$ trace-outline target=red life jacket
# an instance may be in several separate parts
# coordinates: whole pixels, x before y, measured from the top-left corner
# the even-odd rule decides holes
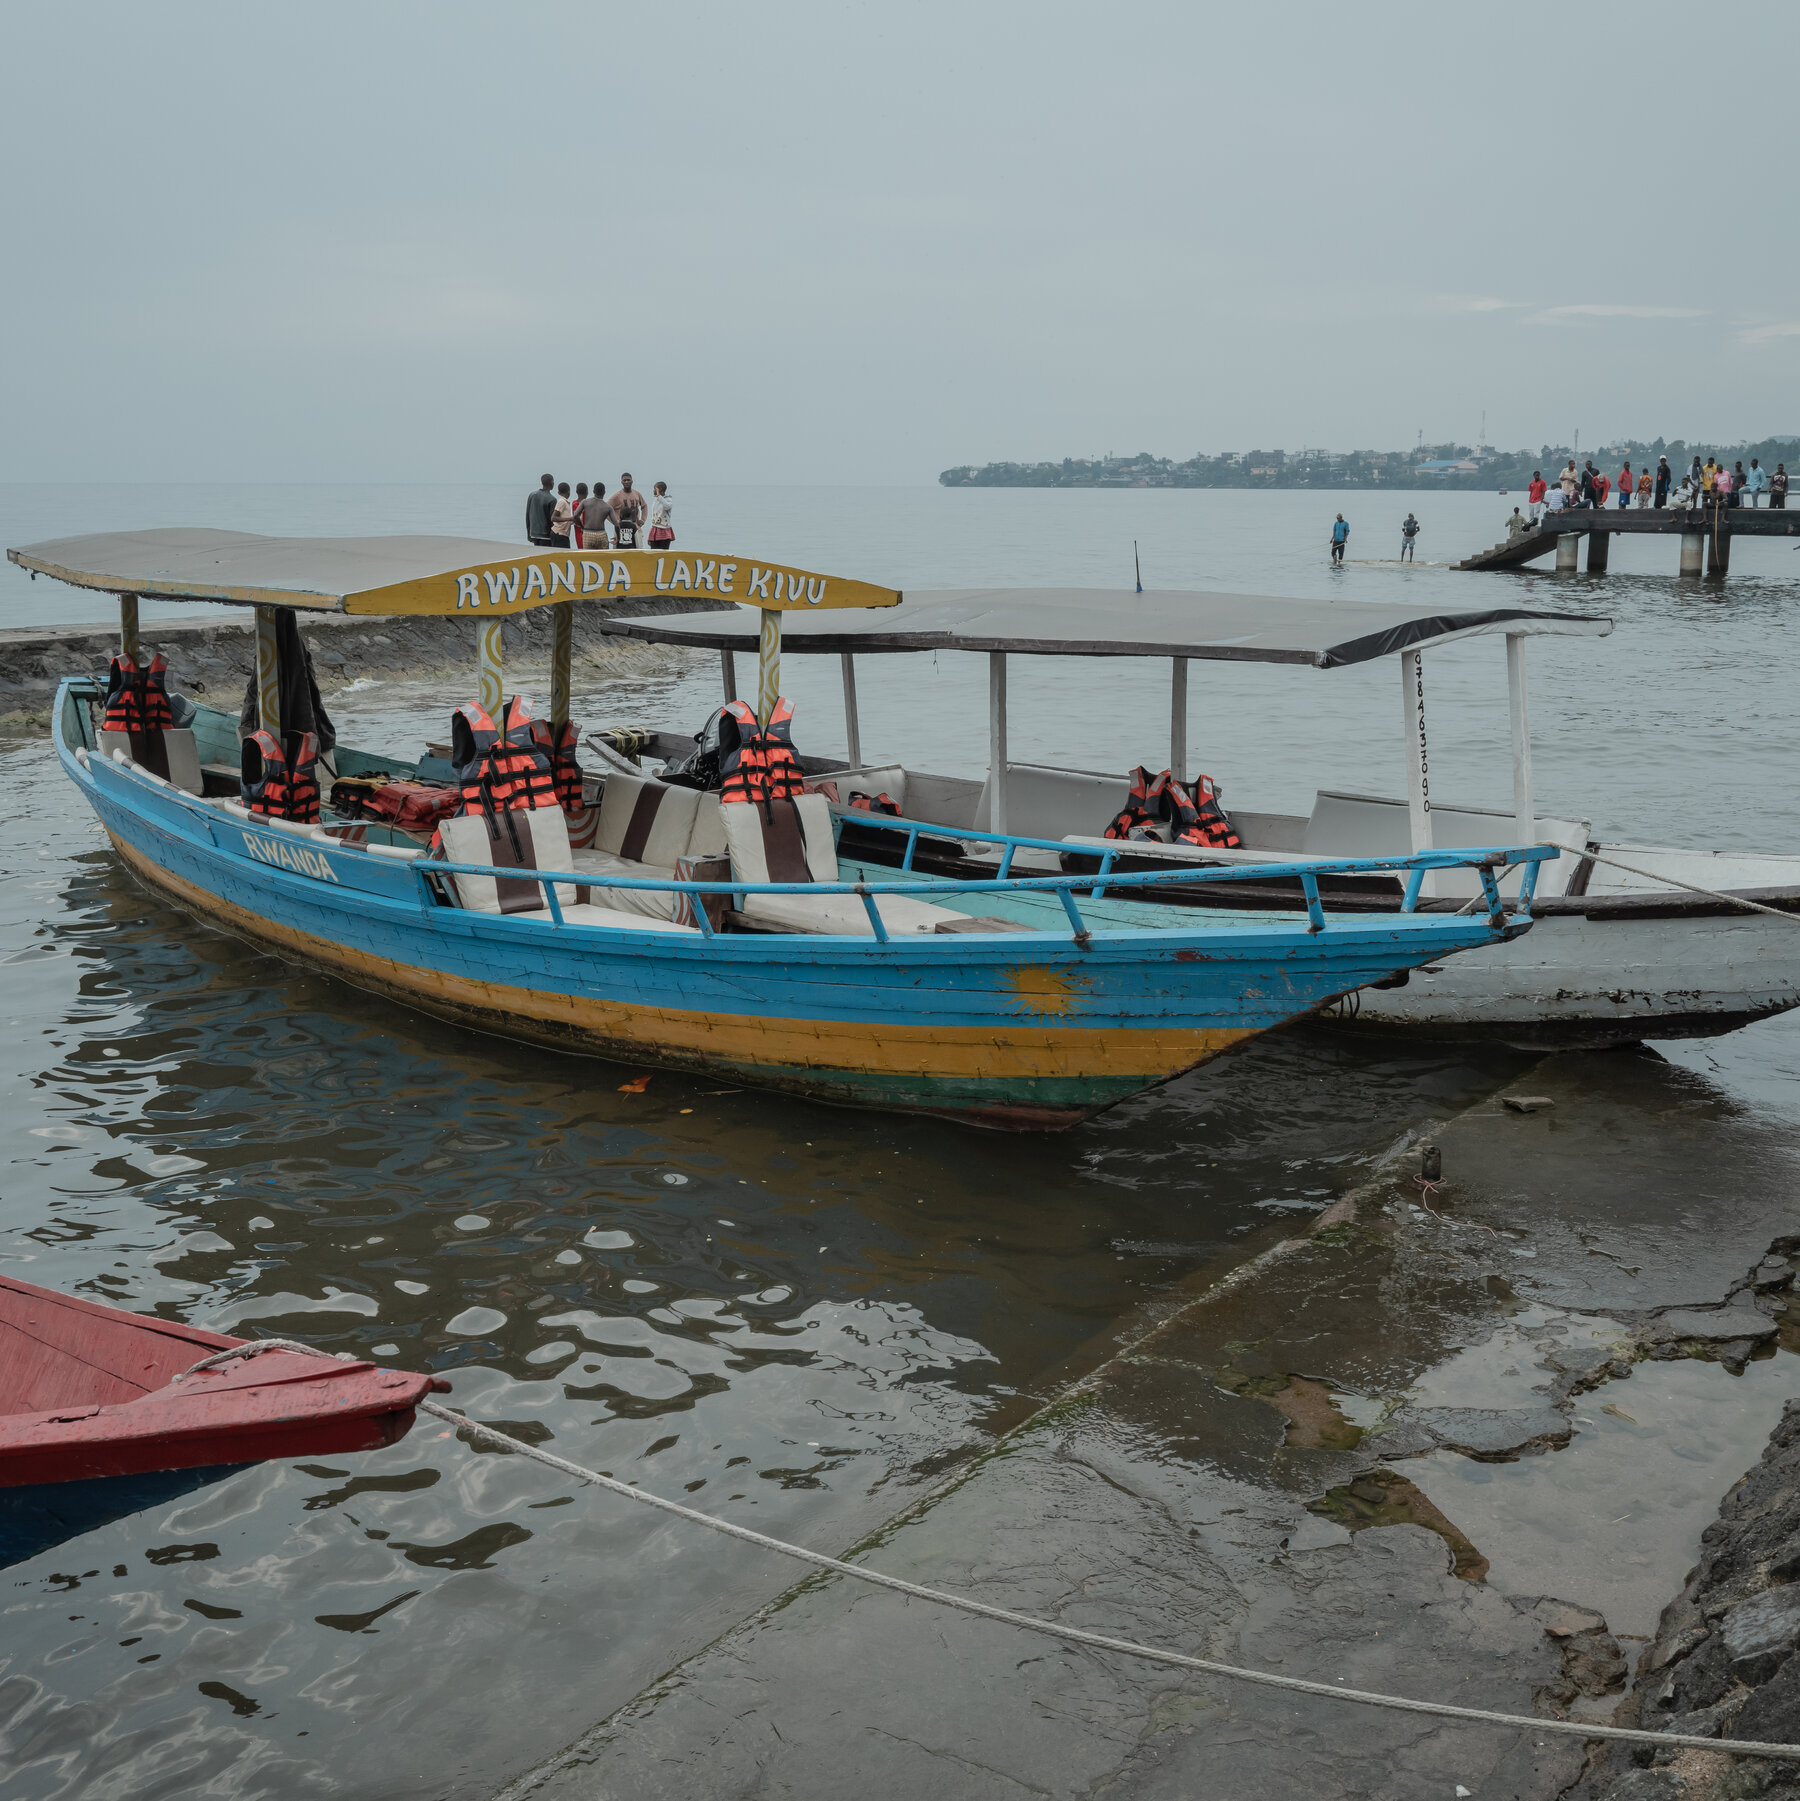
[[[477,703],[458,709],[452,720],[452,762],[462,797],[461,813],[493,815],[555,804],[557,799],[550,761],[533,740],[529,706],[516,695],[505,704],[499,728]]]
[[[766,814],[773,800],[793,798],[803,791],[805,779],[792,745],[790,725],[794,707],[785,697],[780,697],[766,727],[760,725],[753,710],[741,699],[725,705],[720,722],[721,802],[748,801],[764,804]]]
[[[559,733],[548,721],[533,721],[530,728],[532,740],[550,763],[553,792],[566,815],[578,814],[584,806],[583,776],[577,759],[578,731],[573,722],[565,722]]]
[[[159,652],[146,667],[139,667],[135,659],[122,653],[112,659],[102,728],[109,732],[140,734],[173,728],[173,720],[166,685],[166,662]]]
[[[1154,776],[1141,766],[1132,771],[1132,785],[1124,807],[1102,835],[1110,839],[1171,842],[1219,848],[1241,848],[1241,841],[1218,802],[1216,785],[1205,774],[1184,785],[1166,769]]]
[[[291,762],[282,744],[267,730],[259,730],[243,738],[241,749],[240,788],[243,804],[250,813],[314,825],[320,821],[320,792],[316,776],[318,741],[312,732],[293,735],[295,749]]]

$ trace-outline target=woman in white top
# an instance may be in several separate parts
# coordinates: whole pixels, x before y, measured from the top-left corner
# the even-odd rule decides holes
[[[668,497],[666,483],[659,481],[654,484],[649,514],[648,546],[653,549],[664,549],[673,545],[674,535],[672,528],[672,503]]]

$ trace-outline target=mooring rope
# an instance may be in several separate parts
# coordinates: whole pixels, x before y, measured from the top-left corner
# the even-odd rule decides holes
[[[1376,1693],[1260,1671],[1139,1644],[1020,1613],[914,1583],[813,1551],[704,1513],[566,1460],[431,1400],[420,1401],[418,1411],[609,1492],[782,1555],[912,1597],[1072,1643],[1261,1686],[1413,1713],[1551,1733],[1668,1748],[1682,1747],[1774,1758],[1800,1759],[1800,1746],[1711,1738],[1504,1713]]]
[[[1676,887],[1737,907],[1766,914],[1800,926],[1800,914],[1792,913],[1736,895],[1711,889],[1670,876],[1621,862],[1589,850],[1575,847],[1551,840],[1540,841],[1572,855],[1643,877],[1658,883]]]

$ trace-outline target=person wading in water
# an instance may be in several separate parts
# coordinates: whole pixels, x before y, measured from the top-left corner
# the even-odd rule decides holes
[[[1336,518],[1331,534],[1331,560],[1335,563],[1342,563],[1344,556],[1345,547],[1349,533],[1349,528],[1341,512]]]
[[[1410,510],[1402,526],[1403,543],[1401,561],[1413,561],[1416,540],[1421,528],[1413,513]]]

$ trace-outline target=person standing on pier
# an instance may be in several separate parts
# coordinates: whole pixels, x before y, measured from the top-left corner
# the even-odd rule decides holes
[[[1630,507],[1636,485],[1628,459],[1623,465],[1618,480],[1618,509],[1624,510]]]
[[[615,523],[615,537],[619,548],[638,548],[638,533],[642,526],[646,511],[645,498],[641,492],[633,488],[633,476],[628,471],[621,476],[621,488],[608,498]]]
[[[1637,485],[1637,505],[1640,510],[1647,509],[1652,505],[1652,477],[1647,465],[1640,473]]]
[[[1544,510],[1547,487],[1540,471],[1534,470],[1532,479],[1528,487],[1529,523],[1535,527],[1542,516]]]
[[[604,483],[596,481],[586,499],[579,504],[576,510],[584,547],[590,549],[603,549],[609,547],[609,530],[613,516],[606,498]]]
[[[1788,487],[1788,477],[1784,463],[1778,463],[1777,470],[1770,479],[1769,489],[1771,510],[1785,510]]]
[[[559,541],[551,535],[556,500],[553,475],[546,474],[541,477],[540,488],[528,497],[526,515],[528,541],[534,545],[555,547]]]
[[[1342,564],[1350,528],[1340,512],[1336,518],[1331,534],[1331,562]]]
[[[1577,473],[1575,460],[1570,458],[1559,478],[1559,484],[1563,490],[1565,498],[1565,507],[1574,505],[1579,494],[1580,479]]]
[[[668,496],[666,483],[659,481],[654,484],[653,493],[649,506],[649,526],[647,542],[651,549],[662,550],[672,547],[674,543],[672,524],[672,503]]]
[[[1529,533],[1533,522],[1527,520],[1516,505],[1506,524],[1509,543]]]
[[[1656,476],[1654,505],[1659,509],[1664,507],[1673,478],[1666,456],[1661,456],[1659,460]]]
[[[1769,479],[1766,471],[1762,470],[1758,459],[1752,457],[1747,483],[1750,507],[1755,508],[1761,505],[1760,497],[1768,490]]]
[[[1595,505],[1598,473],[1591,459],[1588,459],[1578,479],[1578,501],[1581,506],[1590,508]]]
[[[1741,506],[1743,491],[1747,480],[1742,461],[1738,460],[1735,464],[1731,479],[1731,498],[1729,504],[1734,507]]]

